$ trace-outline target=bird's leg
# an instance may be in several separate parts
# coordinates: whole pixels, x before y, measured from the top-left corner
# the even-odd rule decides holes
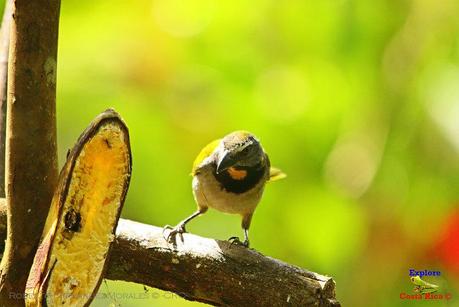
[[[248,229],[244,229],[244,240],[243,244],[245,247],[249,247],[249,240],[248,233]]]
[[[248,230],[250,226],[252,215],[252,213],[248,214],[243,216],[242,224],[242,227],[244,231],[244,240],[242,243],[239,238],[240,237],[232,237],[227,240],[231,242],[231,244],[235,244],[244,246],[248,248],[249,247],[249,243]]]
[[[180,222],[174,227],[173,227],[169,225],[164,226],[163,231],[163,237],[169,242],[175,235],[179,234],[183,242],[183,238],[182,234],[187,232],[185,227],[187,223],[191,221],[193,219],[201,214],[205,213],[207,210],[207,208],[199,208],[198,210],[191,215]],[[171,231],[166,235],[164,235],[165,230],[166,230],[168,229]]]

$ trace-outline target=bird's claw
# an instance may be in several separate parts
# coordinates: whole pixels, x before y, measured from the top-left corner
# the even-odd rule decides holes
[[[183,233],[186,233],[185,225],[180,223],[174,227],[173,227],[169,225],[165,225],[163,228],[163,236],[166,241],[170,243],[171,242],[175,241],[175,237],[177,234],[179,235],[182,242],[183,242]],[[169,231],[166,235],[166,230],[170,230]]]
[[[233,244],[243,246],[248,248],[249,246],[249,242],[248,240],[240,241],[239,237],[235,236],[228,238],[229,243],[230,241],[231,243],[231,247]]]

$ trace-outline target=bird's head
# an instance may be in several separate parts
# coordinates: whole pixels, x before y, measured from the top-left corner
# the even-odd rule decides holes
[[[237,169],[242,168],[253,168],[265,162],[265,153],[260,143],[255,136],[245,131],[236,131],[225,136],[216,150],[217,166],[216,172],[220,173],[232,167]]]

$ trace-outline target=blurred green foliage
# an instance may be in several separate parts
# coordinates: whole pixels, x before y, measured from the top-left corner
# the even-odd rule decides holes
[[[110,106],[121,113],[130,128],[133,153],[133,176],[123,217],[157,225],[174,224],[195,210],[189,173],[193,159],[206,143],[236,129],[250,130],[260,138],[273,163],[288,174],[287,179],[268,186],[251,226],[252,246],[263,253],[336,278],[338,298],[344,306],[403,306],[409,303],[421,306],[450,306],[459,304],[459,261],[452,260],[451,255],[459,255],[459,240],[451,241],[451,232],[458,229],[459,173],[459,1],[396,0],[252,1],[105,0],[91,1],[66,0],[62,2],[58,64],[58,129],[60,161],[92,118]],[[413,293],[408,274],[409,268],[442,270],[442,289],[453,293],[453,302],[407,302],[398,298],[401,292]],[[241,234],[239,217],[226,215],[212,211],[190,224],[187,230],[201,235],[222,239]],[[144,293],[142,285],[110,282],[100,290],[120,293],[116,302],[124,306],[189,306],[197,305],[163,293],[150,300],[123,297],[123,293]],[[105,306],[114,301],[98,298],[93,305]]]

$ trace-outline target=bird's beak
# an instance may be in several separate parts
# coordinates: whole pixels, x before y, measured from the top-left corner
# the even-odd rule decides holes
[[[228,151],[225,150],[219,159],[217,163],[217,167],[216,172],[218,174],[224,171],[235,164],[235,162],[231,155]]]

